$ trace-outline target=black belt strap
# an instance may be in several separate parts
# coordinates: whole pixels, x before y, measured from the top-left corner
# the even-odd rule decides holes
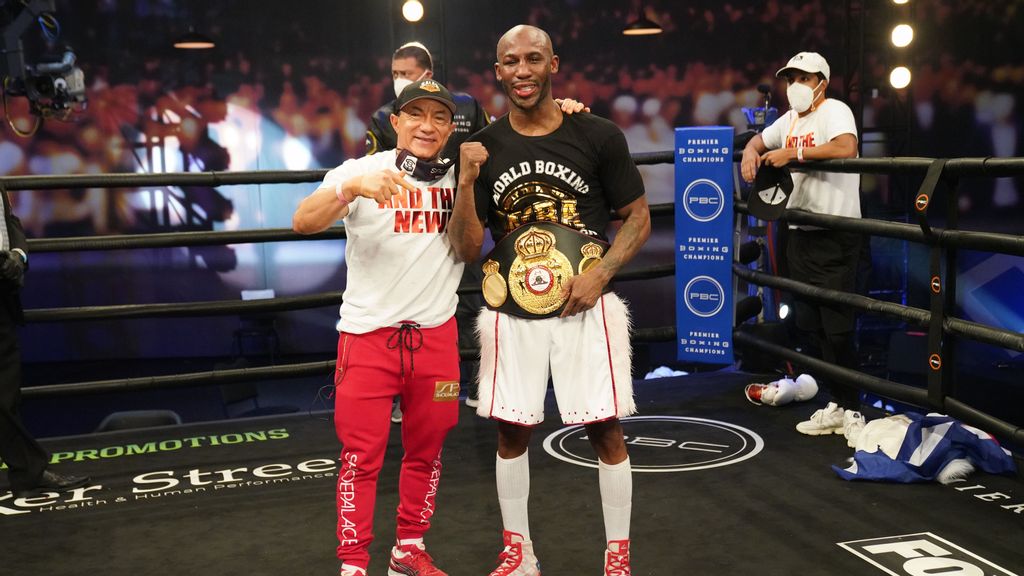
[[[915,208],[918,214],[918,221],[924,233],[930,235],[932,232],[927,220],[927,212],[936,188],[943,174],[944,168],[949,159],[936,159],[930,164],[924,179],[915,198]]]

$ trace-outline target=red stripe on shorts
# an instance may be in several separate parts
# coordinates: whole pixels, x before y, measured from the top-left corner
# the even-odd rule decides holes
[[[495,313],[494,336],[494,368],[492,378],[491,405],[489,409],[489,416],[493,417],[493,409],[496,393],[496,377],[498,365],[499,350],[498,345],[498,331],[500,315],[496,310]]]
[[[604,295],[600,297],[602,318],[606,340],[606,346],[608,358],[608,364],[612,383],[613,395],[613,411],[614,417],[617,417],[618,408],[617,401],[617,389],[615,379],[610,341],[610,337],[608,331],[606,315],[606,309],[604,301]]]

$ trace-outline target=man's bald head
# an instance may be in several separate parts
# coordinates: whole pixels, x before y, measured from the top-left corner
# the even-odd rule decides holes
[[[518,40],[529,44],[541,51],[549,58],[554,55],[553,48],[550,36],[543,30],[537,27],[529,25],[517,25],[507,31],[499,40],[497,46],[497,59],[500,61],[503,55],[508,51],[508,47],[513,44]]]

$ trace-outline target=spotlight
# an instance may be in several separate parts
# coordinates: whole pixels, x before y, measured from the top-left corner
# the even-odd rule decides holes
[[[897,89],[903,89],[907,87],[911,80],[911,71],[906,67],[902,66],[898,66],[891,71],[889,79],[892,86]]]
[[[424,8],[422,3],[418,0],[408,0],[403,4],[402,11],[403,15],[408,22],[417,22],[424,16]]]
[[[789,315],[791,310],[788,304],[784,303],[779,305],[778,312],[778,316],[780,320],[785,320]]]
[[[913,28],[907,24],[899,24],[892,29],[891,36],[891,40],[894,46],[902,48],[907,46],[912,42],[914,35]]]
[[[762,312],[763,306],[761,299],[757,296],[748,296],[736,302],[735,309],[735,325],[739,325],[748,320],[755,317]]]
[[[893,0],[894,4],[900,5],[907,4],[908,2],[908,0]]]

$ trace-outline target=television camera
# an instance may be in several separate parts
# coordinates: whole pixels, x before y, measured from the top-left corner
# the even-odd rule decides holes
[[[34,132],[45,118],[68,120],[73,112],[83,110],[87,104],[84,74],[76,65],[76,55],[70,47],[65,46],[59,50],[59,56],[37,58],[34,64],[26,64],[22,36],[34,23],[38,23],[47,42],[54,43],[59,38],[60,26],[54,15],[55,9],[55,0],[0,0],[0,25],[2,29],[5,68],[1,84],[4,112],[7,117],[7,98],[23,96],[28,99],[31,113],[40,119],[30,133],[22,133],[12,126],[19,135],[29,135]]]

